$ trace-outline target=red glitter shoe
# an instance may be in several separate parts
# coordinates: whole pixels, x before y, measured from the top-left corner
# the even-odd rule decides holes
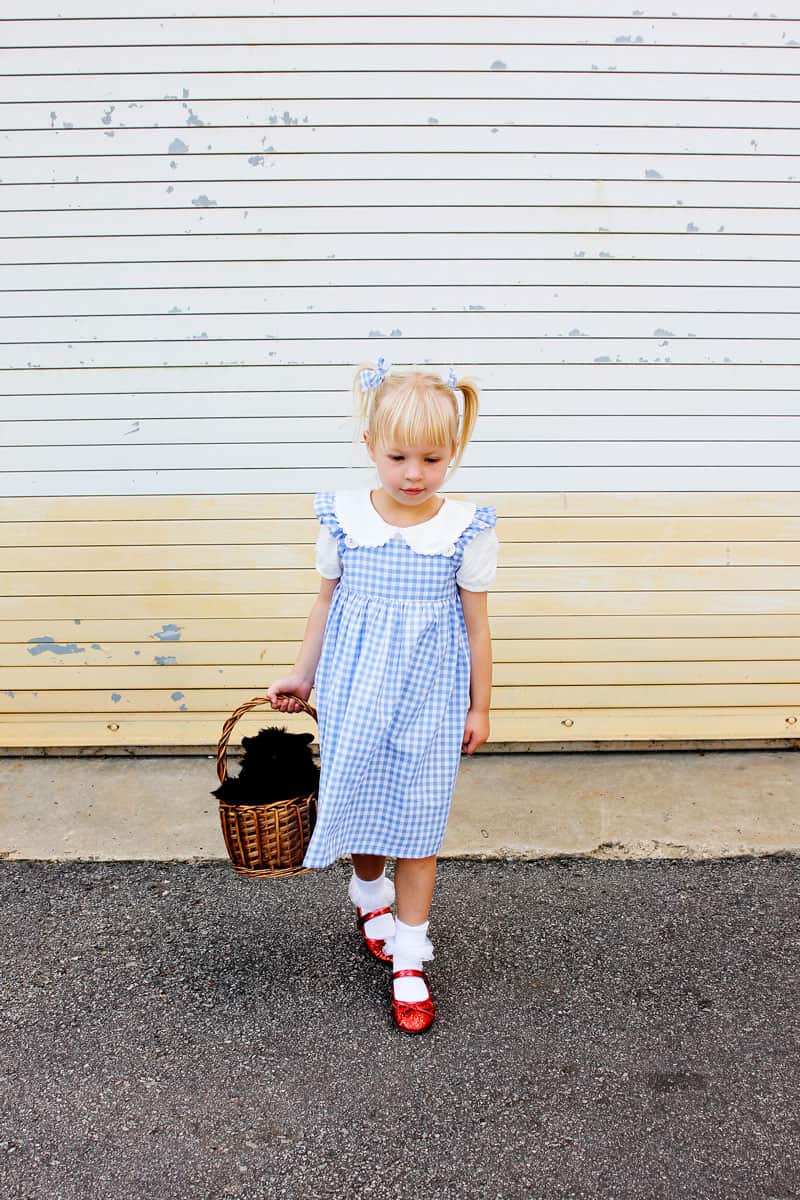
[[[388,963],[392,962],[392,956],[386,953],[384,939],[370,938],[365,931],[365,924],[371,919],[384,914],[391,914],[391,907],[384,907],[364,914],[357,906],[357,925],[361,932],[364,943],[371,956],[382,962]]]
[[[435,1016],[435,1008],[430,992],[430,986],[428,978],[425,972],[417,969],[407,969],[394,972],[393,979],[409,976],[420,977],[424,981],[429,993],[427,999],[412,1002],[398,1000],[393,994],[392,1005],[392,1010],[395,1023],[401,1031],[412,1034],[419,1034],[428,1030],[433,1023]]]

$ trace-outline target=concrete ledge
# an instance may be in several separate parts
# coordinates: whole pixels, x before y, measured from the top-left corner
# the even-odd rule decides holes
[[[484,754],[463,761],[443,854],[447,857],[513,858],[530,859],[555,856],[626,857],[708,857],[800,853],[800,753],[790,750],[568,754]],[[172,757],[6,758],[0,783],[0,857],[11,859],[80,860],[176,860],[225,858],[215,800],[208,794],[217,782],[211,758]]]

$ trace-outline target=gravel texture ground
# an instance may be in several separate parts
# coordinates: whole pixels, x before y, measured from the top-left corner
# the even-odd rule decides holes
[[[437,1022],[429,1035],[413,1039],[394,1030],[389,1019],[389,974],[360,950],[346,893],[346,866],[286,881],[242,881],[223,863],[1,863],[4,936],[0,955],[1,1012],[0,1193],[5,1200],[171,1200],[356,1198],[534,1200],[790,1200],[800,1194],[800,858],[634,861],[447,862],[442,864],[432,925]]]

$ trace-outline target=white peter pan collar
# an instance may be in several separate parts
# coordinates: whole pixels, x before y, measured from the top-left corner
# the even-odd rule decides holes
[[[373,506],[369,491],[338,491],[334,498],[334,509],[336,517],[345,534],[345,546],[380,547],[394,539],[404,540],[417,554],[452,556],[455,552],[455,543],[473,519],[476,509],[475,504],[446,497],[440,511],[426,522],[406,527],[393,526],[385,521]]]

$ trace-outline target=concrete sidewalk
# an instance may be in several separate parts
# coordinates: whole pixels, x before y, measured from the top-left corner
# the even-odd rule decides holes
[[[486,754],[463,760],[444,849],[444,857],[540,858],[556,855],[610,857],[709,857],[800,852],[800,753],[792,750]],[[5,758],[0,765],[0,856],[13,859],[172,860],[225,857],[215,801],[208,793],[217,783],[212,759],[183,757]]]
[[[284,881],[242,881],[223,863],[0,863],[0,900],[7,937],[0,939],[0,1193],[5,1200],[557,1200],[791,1200],[800,1196],[800,957],[800,858],[756,858],[706,861],[443,862],[430,926],[437,953],[430,970],[438,1017],[429,1035],[409,1039],[389,1024],[389,969],[365,956],[356,933],[344,865]]]

